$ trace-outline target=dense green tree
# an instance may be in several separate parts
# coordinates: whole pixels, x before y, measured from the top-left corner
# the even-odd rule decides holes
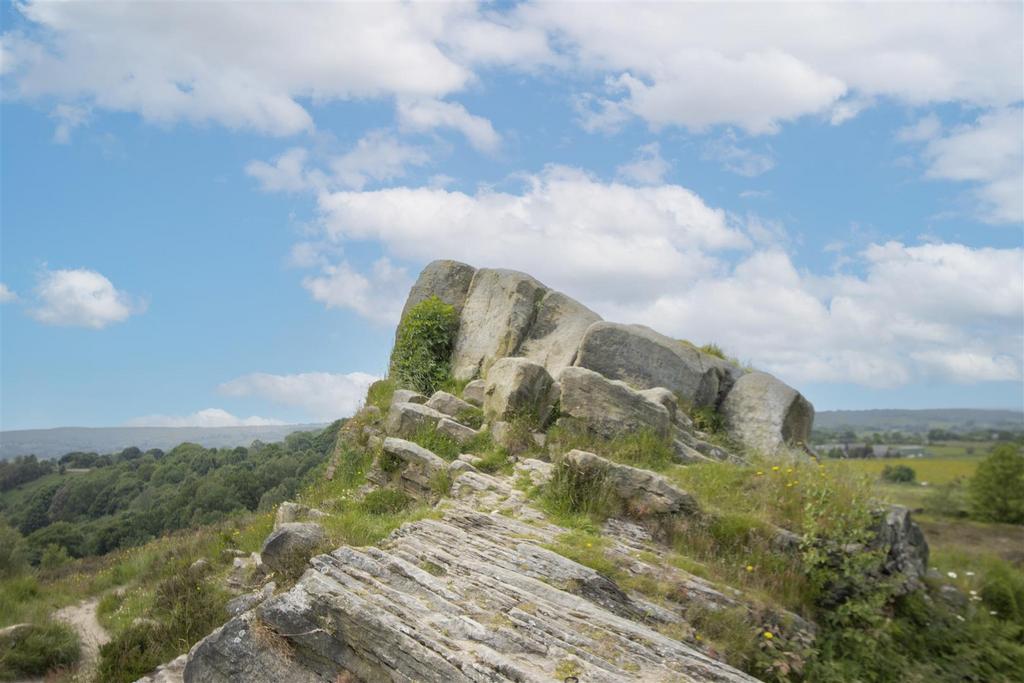
[[[1024,524],[1024,457],[1017,446],[1010,444],[1001,444],[993,449],[992,453],[980,463],[969,484],[969,492],[972,512],[974,516],[982,520],[1018,524]]]

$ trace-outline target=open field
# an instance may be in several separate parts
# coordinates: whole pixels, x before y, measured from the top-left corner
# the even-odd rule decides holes
[[[855,472],[860,472],[878,478],[885,466],[905,465],[911,467],[916,473],[917,482],[926,482],[930,485],[937,485],[949,483],[959,478],[969,478],[973,474],[982,456],[966,456],[964,457],[939,457],[871,459],[825,460],[826,464],[833,467],[846,467]]]

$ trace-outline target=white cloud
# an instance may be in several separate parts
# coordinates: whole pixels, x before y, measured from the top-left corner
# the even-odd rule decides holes
[[[382,258],[375,262],[370,272],[365,274],[359,272],[343,261],[337,264],[323,263],[318,275],[304,278],[303,285],[311,294],[315,300],[325,304],[327,308],[343,308],[352,310],[365,318],[381,324],[390,324],[397,321],[404,297],[412,283],[412,279],[404,268],[394,266],[388,258]]]
[[[180,416],[152,415],[135,418],[127,422],[125,426],[144,427],[221,427],[281,425],[286,423],[279,420],[254,416],[244,418],[236,416],[222,409],[216,408],[207,408],[188,415]]]
[[[408,167],[426,164],[431,159],[426,151],[421,148],[404,144],[385,131],[371,131],[357,142],[355,147],[345,154],[332,160],[330,165],[335,181],[342,187],[361,189],[370,181],[389,181],[404,176]]]
[[[480,189],[474,195],[437,188],[394,188],[369,192],[339,192],[318,194],[325,240],[336,245],[376,240],[388,256],[364,274],[347,262],[325,268],[304,283],[318,300],[355,311],[378,322],[395,322],[411,280],[393,261],[423,263],[434,258],[454,258],[480,266],[518,268],[583,301],[609,319],[647,324],[668,334],[701,342],[716,341],[739,357],[793,381],[853,382],[873,386],[893,386],[931,375],[962,382],[973,371],[975,381],[1019,378],[1024,342],[1024,250],[971,247],[945,242],[910,245],[894,242],[873,244],[859,253],[835,253],[834,275],[820,276],[799,270],[785,249],[788,239],[783,224],[754,215],[741,219],[706,205],[697,195],[678,185],[632,186],[598,180],[573,168],[551,167],[527,177],[519,193]]]
[[[883,97],[914,105],[955,101],[988,108],[1017,102],[1023,89],[1019,3],[906,3],[754,4],[739,12],[727,3],[602,3],[581,10],[576,4],[525,2],[500,10],[490,5],[463,3],[263,3],[255,14],[246,3],[214,3],[201,8],[189,3],[27,3],[17,7],[32,23],[29,35],[5,33],[0,52],[6,93],[21,98],[49,98],[108,110],[136,112],[152,122],[209,122],[282,136],[314,128],[310,104],[349,99],[395,97],[398,102],[426,102],[432,124],[457,127],[482,149],[489,149],[496,138],[488,122],[443,99],[478,82],[484,69],[507,68],[532,74],[543,68],[585,85],[607,77],[613,92],[584,92],[580,99],[597,118],[585,119],[586,126],[607,129],[635,115],[654,127],[682,126],[695,130],[725,124],[759,135],[805,115],[819,115],[839,124]]]
[[[36,303],[29,313],[39,321],[51,325],[86,327],[100,329],[110,324],[122,321],[145,310],[144,302],[116,289],[109,279],[98,272],[86,269],[46,270],[41,273],[35,291]]]
[[[960,127],[943,136],[931,140],[923,152],[929,165],[926,174],[929,178],[977,183],[978,187],[973,191],[979,206],[979,212],[984,220],[994,223],[1019,223],[1024,221],[1024,109],[1012,107],[981,115],[973,125]]]
[[[941,122],[935,113],[931,113],[921,118],[912,124],[902,128],[897,131],[897,140],[904,142],[922,142],[930,140],[934,138],[941,132],[942,126]]]
[[[774,168],[776,163],[772,155],[756,152],[738,145],[736,135],[730,130],[720,138],[712,140],[705,144],[702,159],[717,161],[722,167],[731,172],[746,177],[754,177],[762,174]]]
[[[362,189],[368,184],[387,182],[403,177],[410,166],[420,166],[430,162],[430,156],[424,149],[403,143],[387,131],[375,130],[367,133],[346,153],[326,159],[329,169],[325,171],[309,166],[310,154],[307,149],[298,147],[289,149],[277,157],[270,163],[259,160],[250,161],[244,169],[247,174],[257,180],[264,191],[295,193],[310,191],[326,191],[339,188]]]
[[[984,107],[1015,103],[1024,89],[1020,59],[1022,49],[1021,8],[1015,4],[854,3],[808,4],[763,3],[747,6],[740,13],[730,4],[695,3],[603,4],[582,12],[572,3],[526,3],[516,10],[528,25],[546,27],[561,50],[582,72],[610,74],[613,92],[583,96],[596,120],[585,120],[586,125],[601,129],[621,124],[626,116],[637,116],[656,128],[673,124],[698,131],[719,124],[734,125],[752,134],[773,133],[781,124],[806,115],[825,115],[835,124],[849,119],[877,98],[892,98],[913,105],[956,101]]]
[[[627,181],[642,185],[654,185],[662,183],[665,175],[671,168],[670,164],[661,156],[659,144],[655,142],[640,147],[633,160],[618,167],[616,171],[617,176]]]
[[[58,144],[68,144],[74,129],[84,124],[90,116],[90,109],[86,107],[64,104],[58,104],[51,113],[50,117],[58,122],[53,135],[53,141]]]
[[[400,99],[397,106],[399,121],[404,129],[415,131],[428,131],[437,128],[452,128],[463,134],[475,149],[488,153],[495,153],[501,145],[501,139],[494,129],[490,121],[485,118],[470,114],[461,104],[431,99]]]
[[[249,162],[245,168],[246,173],[257,180],[264,191],[273,192],[301,192],[310,189],[311,181],[307,176],[305,167],[309,154],[307,150],[302,148],[292,148],[278,156],[272,163],[256,160]]]
[[[257,397],[283,405],[304,409],[311,419],[327,421],[349,416],[363,403],[368,385],[379,378],[370,374],[359,372],[336,374],[320,372],[284,375],[256,373],[241,376],[220,385],[219,391],[225,395],[236,397]]]
[[[6,284],[0,282],[0,304],[12,302],[18,300],[18,296],[15,292],[8,288]]]
[[[538,175],[524,176],[525,189],[519,194],[480,189],[474,195],[437,188],[393,188],[369,192],[320,193],[318,200],[326,237],[336,242],[379,240],[392,258],[422,262],[439,254],[477,264],[524,269],[567,290],[630,300],[682,284],[698,275],[713,272],[719,263],[704,252],[746,248],[751,241],[727,219],[725,212],[708,207],[697,195],[677,185],[638,187],[617,183],[604,183],[576,169],[551,165]],[[329,275],[306,282],[316,297],[326,302],[334,300],[333,291],[346,291],[343,301],[356,300],[355,309],[386,310],[396,317],[405,292],[392,277],[360,277],[345,265]],[[390,307],[367,303],[373,279],[389,283],[385,291],[396,291],[395,301]]]

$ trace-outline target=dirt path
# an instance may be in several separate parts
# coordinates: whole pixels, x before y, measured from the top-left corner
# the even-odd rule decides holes
[[[82,647],[82,660],[76,676],[76,680],[89,680],[96,666],[100,647],[110,641],[109,635],[98,621],[96,613],[99,599],[91,599],[80,603],[62,608],[54,613],[55,618],[66,623],[76,630],[80,638]]]

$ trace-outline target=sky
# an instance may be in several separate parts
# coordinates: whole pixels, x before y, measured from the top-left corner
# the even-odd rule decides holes
[[[325,421],[353,413],[371,381],[383,374],[404,297],[422,266],[437,257],[525,271],[615,321],[646,324],[675,337],[711,343],[799,388],[819,410],[936,407],[1023,408],[1024,383],[1024,4],[1016,3],[778,4],[473,3],[445,4],[3,2],[0,39],[0,429],[138,425],[222,425]]]

